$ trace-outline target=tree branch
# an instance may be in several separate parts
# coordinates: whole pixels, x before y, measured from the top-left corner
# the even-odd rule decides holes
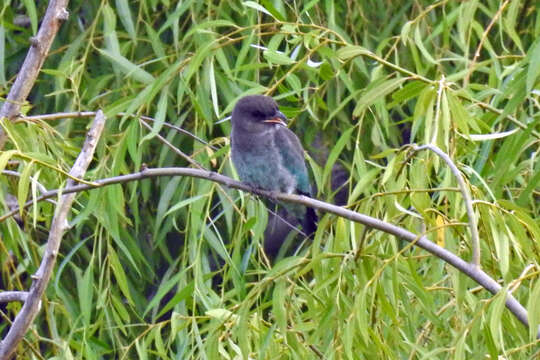
[[[15,351],[17,346],[24,336],[39,311],[42,296],[50,280],[60,245],[63,234],[68,226],[67,217],[76,194],[74,192],[69,194],[63,194],[58,203],[57,210],[53,218],[45,252],[42,261],[38,270],[32,277],[34,279],[27,297],[21,310],[17,315],[8,333],[4,339],[0,344],[0,359],[9,359]],[[93,155],[105,123],[105,117],[101,111],[98,111],[94,120],[91,128],[88,133],[83,147],[70,172],[73,177],[82,178],[93,158]],[[72,187],[76,183],[71,179],[67,179],[67,186]]]
[[[275,193],[253,188],[247,185],[220,174],[206,170],[189,168],[145,168],[139,172],[130,174],[97,180],[93,184],[82,184],[62,189],[62,194],[77,192],[109,185],[141,180],[154,177],[169,176],[186,176],[209,180],[225,186],[283,202],[296,203],[311,207],[320,211],[327,212],[393,235],[413,243],[448,263],[468,276],[493,294],[498,293],[503,287],[478,267],[465,261],[456,255],[432,242],[425,236],[419,236],[403,228],[351,210],[301,195],[279,193]],[[506,299],[506,306],[525,326],[529,326],[526,309],[508,291]],[[59,190],[51,190],[39,197],[37,201],[56,196]],[[0,217],[0,221],[4,220],[9,214]],[[25,207],[32,205],[32,202],[26,202]],[[537,332],[537,337],[540,338],[540,327]],[[19,210],[15,209],[15,213]]]
[[[47,9],[40,28],[36,36],[30,39],[31,45],[24,62],[10,91],[6,100],[0,110],[0,118],[4,117],[10,120],[18,115],[21,106],[27,98],[38,76],[40,70],[47,56],[52,43],[61,24],[69,15],[66,9],[68,0],[51,0]],[[6,133],[0,127],[0,149],[2,149],[7,137]]]
[[[417,152],[426,149],[431,150],[444,160],[450,169],[457,181],[461,193],[464,199],[465,204],[468,217],[468,222],[471,235],[472,258],[471,263],[479,268],[480,264],[480,243],[476,218],[472,204],[472,199],[464,180],[459,170],[450,157],[436,145],[429,144],[421,146],[413,145],[413,150]]]
[[[0,292],[0,303],[12,302],[14,301],[25,302],[27,298],[28,294],[28,292],[22,291],[2,291],[4,292]]]

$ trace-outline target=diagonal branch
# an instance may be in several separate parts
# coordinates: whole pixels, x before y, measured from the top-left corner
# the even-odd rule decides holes
[[[468,222],[471,235],[472,259],[471,261],[473,265],[479,267],[480,265],[480,243],[477,222],[472,203],[472,199],[469,191],[458,168],[457,167],[449,156],[437,146],[432,144],[430,144],[421,146],[413,145],[413,149],[415,152],[428,149],[434,152],[445,161],[454,176],[455,177],[464,200],[468,217]]]
[[[497,294],[503,287],[475,264],[470,264],[453,253],[439,246],[431,241],[425,236],[420,236],[400,227],[363,214],[352,211],[342,207],[301,195],[276,193],[253,188],[245,184],[220,174],[206,170],[189,168],[174,168],[146,168],[136,173],[97,180],[90,184],[81,184],[63,189],[62,194],[82,191],[114,184],[125,183],[154,177],[169,176],[185,176],[209,180],[225,186],[283,202],[296,203],[311,207],[320,211],[327,212],[393,235],[415,244],[451,265],[468,276],[493,294]],[[529,326],[527,311],[510,292],[507,292],[506,301],[506,306],[524,326]],[[51,190],[39,197],[37,201],[56,196],[60,190]],[[24,207],[32,206],[32,202],[27,202]],[[9,214],[0,217],[0,221],[4,220]],[[540,340],[540,327],[537,331],[537,336]]]
[[[0,344],[0,359],[9,359],[15,351],[17,346],[24,336],[39,311],[41,303],[41,299],[51,277],[63,234],[68,227],[67,217],[76,194],[70,193],[68,194],[63,194],[59,200],[56,213],[53,218],[45,252],[42,261],[38,270],[32,277],[34,280],[28,293],[27,297],[21,310],[17,315],[9,331],[4,339]],[[70,172],[73,177],[82,178],[93,158],[93,155],[105,123],[105,117],[102,111],[98,111],[91,128],[88,133],[83,147]],[[67,187],[72,187],[76,183],[71,179],[67,179]]]
[[[66,9],[68,0],[51,0],[49,4],[39,30],[36,36],[30,39],[31,45],[24,62],[10,91],[6,100],[3,104],[0,110],[0,118],[5,117],[10,120],[18,115],[21,106],[27,98],[38,76],[40,70],[47,56],[52,43],[61,24],[69,15]],[[0,127],[0,149],[2,149],[7,138],[5,132]]]

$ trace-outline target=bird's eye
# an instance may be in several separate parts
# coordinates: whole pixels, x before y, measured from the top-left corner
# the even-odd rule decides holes
[[[256,110],[252,112],[252,116],[258,118],[263,117],[263,115],[260,111]]]

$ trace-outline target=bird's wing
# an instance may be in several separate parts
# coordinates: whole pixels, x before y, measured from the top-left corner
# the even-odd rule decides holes
[[[311,193],[311,188],[307,171],[305,164],[304,151],[302,146],[297,136],[292,131],[285,127],[280,126],[275,133],[275,144],[279,150],[280,155],[282,159],[282,165],[286,167],[288,171],[294,175],[296,179],[298,192],[303,194],[310,195]]]

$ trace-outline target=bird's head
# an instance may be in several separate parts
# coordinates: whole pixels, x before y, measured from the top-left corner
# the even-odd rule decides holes
[[[253,132],[260,132],[277,125],[286,127],[286,123],[287,119],[285,115],[279,111],[278,105],[274,99],[270,97],[261,95],[250,95],[242,98],[237,102],[233,110],[231,119],[233,127],[239,127],[246,131]]]

